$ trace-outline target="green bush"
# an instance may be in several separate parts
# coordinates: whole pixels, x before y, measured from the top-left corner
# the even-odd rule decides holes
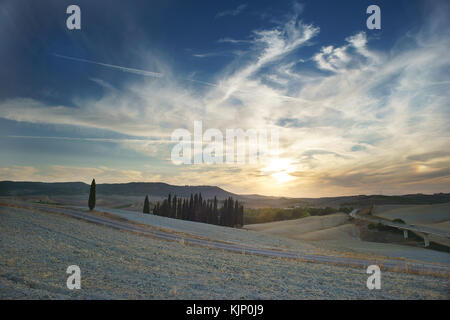
[[[368,229],[371,230],[376,229],[377,228],[376,224],[372,223],[369,223],[368,225]]]

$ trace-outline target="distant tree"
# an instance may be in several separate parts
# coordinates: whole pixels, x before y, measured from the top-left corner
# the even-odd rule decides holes
[[[206,223],[211,224],[213,223],[213,207],[212,202],[209,198],[207,202],[206,217]]]
[[[238,200],[235,200],[235,204],[233,212],[233,227],[239,225],[239,204]]]
[[[189,200],[187,197],[185,200],[184,208],[183,219],[185,220],[189,220]]]
[[[218,225],[219,224],[218,209],[218,203],[217,198],[215,195],[213,202],[213,210],[212,215],[213,213],[213,220],[212,218],[213,223]]]
[[[182,211],[183,213],[182,204],[183,203],[181,198],[178,199],[177,208],[177,212],[175,218],[180,219],[182,218]]]
[[[243,205],[241,205],[239,207],[238,220],[238,224],[241,228],[244,224],[244,209]]]
[[[175,194],[173,198],[172,197],[172,202],[170,216],[172,218],[176,218],[177,212],[177,197]]]
[[[168,217],[172,216],[171,215],[172,208],[171,210],[172,202],[172,197],[170,193],[168,196],[167,203],[167,205],[165,209],[165,213],[164,216]]]
[[[146,195],[144,203],[143,212],[145,214],[149,214],[150,212],[150,207],[148,195]]]
[[[187,202],[185,198],[184,198],[182,202],[182,206],[181,215],[180,219],[187,220]]]
[[[223,205],[219,210],[218,206],[220,201],[215,197],[212,199],[204,199],[200,192],[196,194],[191,194],[189,198],[182,198],[175,195],[169,194],[167,199],[163,199],[162,203],[158,202],[154,205],[153,213],[157,215],[173,218],[226,226],[231,227],[242,227],[244,223],[244,209],[242,205],[231,197],[228,198],[223,201]]]
[[[203,222],[207,222],[207,218],[208,212],[207,204],[206,200],[203,200],[201,204],[200,215],[200,219],[199,221]]]
[[[227,226],[231,227],[233,224],[233,218],[234,202],[231,196],[224,202],[224,225]]]
[[[188,220],[193,221],[194,221],[194,203],[193,194],[191,194],[190,197],[188,211]]]
[[[93,179],[90,188],[90,190],[88,204],[89,208],[91,211],[95,208],[96,202],[96,184],[95,179]]]
[[[160,210],[160,204],[161,203],[157,202],[153,210],[153,214],[156,215],[161,215]]]
[[[161,215],[167,217],[168,217],[170,208],[168,203],[169,203],[167,199],[164,199],[163,201],[160,210],[161,208]],[[170,196],[169,197],[170,199]]]
[[[198,194],[194,194],[194,197],[193,218],[192,220],[194,221],[198,221],[200,208],[199,203],[199,198]]]

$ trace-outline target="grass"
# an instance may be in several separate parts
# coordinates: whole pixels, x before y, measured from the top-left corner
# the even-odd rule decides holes
[[[447,282],[439,278],[388,272],[382,273],[383,289],[379,291],[368,291],[365,285],[367,278],[364,268],[347,268],[325,264],[305,263],[292,259],[278,259],[246,254],[240,254],[191,246],[185,246],[178,242],[167,242],[84,222],[59,215],[35,211],[27,214],[21,210],[0,208],[4,214],[0,230],[1,240],[6,244],[3,256],[12,264],[1,269],[3,275],[0,279],[0,297],[5,298],[24,297],[34,299],[199,299],[372,299],[447,299]],[[74,262],[82,267],[82,290],[72,291],[62,288],[66,280],[65,268]],[[37,265],[42,274],[35,271]],[[28,248],[25,255],[23,248]]]
[[[131,207],[133,204],[131,203],[129,204],[124,204],[112,207],[114,209],[122,209]]]
[[[332,214],[339,212],[349,213],[353,208],[337,208],[327,207],[323,208],[305,207],[298,207],[296,208],[245,208],[244,213],[244,225],[250,224],[254,224],[271,222],[278,221],[291,220],[303,218],[311,216],[320,216]]]

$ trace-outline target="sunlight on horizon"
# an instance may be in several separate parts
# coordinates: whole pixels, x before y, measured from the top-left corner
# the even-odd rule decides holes
[[[287,158],[275,158],[270,160],[267,166],[261,169],[262,173],[268,174],[276,180],[278,184],[283,184],[287,182],[291,181],[295,179],[295,177],[291,176],[290,173],[294,172],[295,168],[292,164],[292,160]]]

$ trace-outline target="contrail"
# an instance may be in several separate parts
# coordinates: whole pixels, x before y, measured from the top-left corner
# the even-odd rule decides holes
[[[114,65],[84,59],[72,57],[67,56],[54,53],[53,54],[54,56],[65,59],[81,62],[89,63],[112,68],[125,72],[141,75],[146,76],[161,78],[163,75],[162,73],[153,72],[140,69],[131,68]]]
[[[120,70],[124,72],[127,72],[135,74],[147,76],[160,78],[164,76],[162,73],[153,72],[140,69],[131,68],[108,64],[100,62],[85,59],[67,56],[54,53],[53,54],[54,56],[65,59],[81,62],[89,63],[112,68]],[[216,87],[220,87],[216,84],[204,81],[187,78],[184,78],[184,80],[194,82],[200,83],[206,85]]]
[[[33,136],[11,135],[4,136],[8,138],[25,139],[40,139],[63,140],[77,141],[98,142],[144,142],[158,144],[172,144],[173,142],[172,140],[160,139],[155,139],[141,138],[143,139],[135,138],[99,138],[77,137],[55,136]]]
[[[131,68],[99,62],[85,59],[67,56],[53,53],[54,56],[65,59],[93,64],[116,69],[125,72],[133,73],[134,74],[153,77],[162,78],[164,75],[161,73],[153,72],[140,69]],[[189,78],[183,78],[183,80],[188,81],[194,82],[226,90],[228,88],[222,86],[215,83],[208,82]],[[305,100],[299,98],[282,95],[277,95],[281,98],[287,99],[289,100],[305,102]],[[253,94],[251,92],[245,91],[240,89],[236,89],[237,92]]]

